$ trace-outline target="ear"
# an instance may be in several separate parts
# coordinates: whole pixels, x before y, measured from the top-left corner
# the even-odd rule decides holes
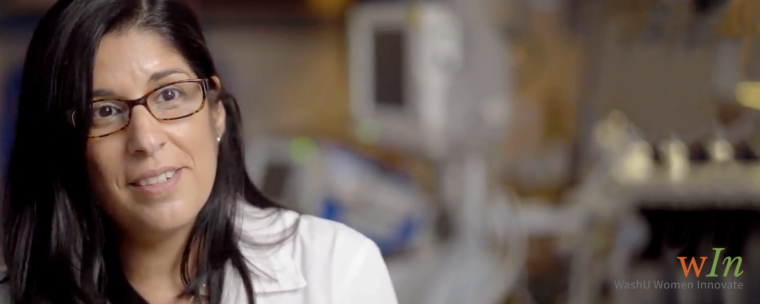
[[[213,119],[214,126],[217,136],[222,137],[226,130],[226,113],[223,102],[219,99],[213,101],[209,100],[210,108]],[[210,78],[215,84],[217,91],[222,91],[222,85],[220,80],[216,75]]]

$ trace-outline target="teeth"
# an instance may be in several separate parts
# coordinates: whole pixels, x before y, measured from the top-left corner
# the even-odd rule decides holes
[[[172,171],[171,172],[167,172],[160,175],[139,181],[138,184],[141,186],[153,185],[165,182],[170,179],[174,176],[176,172]]]

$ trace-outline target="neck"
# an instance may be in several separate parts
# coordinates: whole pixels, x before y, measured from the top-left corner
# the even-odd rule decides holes
[[[137,292],[150,303],[174,303],[182,293],[185,287],[181,277],[181,257],[190,232],[189,228],[184,231],[175,233],[157,238],[147,239],[130,237],[125,235],[120,239],[119,254],[121,266],[128,281]]]

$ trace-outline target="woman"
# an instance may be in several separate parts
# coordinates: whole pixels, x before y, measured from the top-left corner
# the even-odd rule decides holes
[[[224,89],[211,60],[197,20],[188,7],[178,0],[61,0],[42,19],[31,42],[25,64],[15,146],[12,151],[4,201],[4,254],[7,272],[0,303],[258,303],[383,303],[397,303],[380,251],[371,241],[345,226],[287,211],[262,196],[247,177],[243,164],[240,113],[235,100]]]

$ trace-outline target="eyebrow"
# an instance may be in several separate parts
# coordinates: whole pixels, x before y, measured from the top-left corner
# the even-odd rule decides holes
[[[183,70],[179,69],[167,69],[169,70],[160,71],[152,74],[148,82],[149,83],[157,82],[162,79],[174,74],[184,74],[190,76],[188,73]],[[95,89],[92,94],[92,98],[114,97],[115,93],[111,90],[107,89]]]
[[[114,92],[108,89],[97,89],[93,91],[92,96],[94,98],[99,98],[115,96]]]
[[[188,76],[189,77],[190,76],[188,73],[181,69],[167,69],[169,70],[160,71],[153,74],[148,81],[149,83],[158,81],[164,78],[174,74],[184,74]]]

